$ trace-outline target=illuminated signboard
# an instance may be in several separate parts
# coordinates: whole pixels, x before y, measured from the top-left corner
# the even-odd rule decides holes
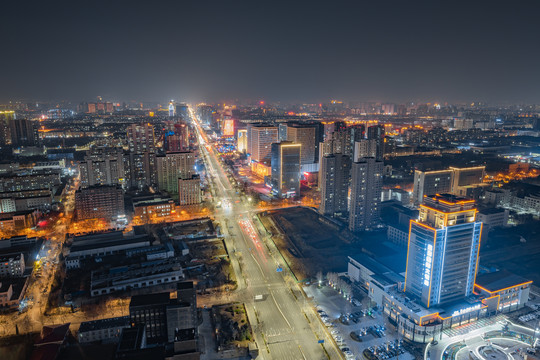
[[[453,317],[465,314],[473,311],[478,310],[481,308],[480,304],[477,304],[477,305],[469,307],[454,311],[452,314],[452,318]]]
[[[424,285],[429,287],[431,271],[433,256],[433,245],[429,244],[427,246],[424,274]]]
[[[224,120],[223,132],[223,136],[229,137],[230,136],[234,136],[234,120],[230,119],[226,119],[228,120]]]

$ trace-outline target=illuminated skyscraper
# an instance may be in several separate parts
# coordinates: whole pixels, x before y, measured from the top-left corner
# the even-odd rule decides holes
[[[301,157],[301,144],[284,141],[286,142],[274,143],[271,145],[272,149],[271,155],[272,181],[273,190],[276,191],[278,196],[283,198],[288,197],[294,197],[300,195],[300,179]]]
[[[243,153],[247,151],[247,129],[239,129],[237,132],[237,151]]]
[[[452,302],[472,295],[477,269],[482,223],[476,221],[476,210],[474,201],[447,194],[424,197],[424,202],[420,207],[419,220],[411,220],[410,224],[405,285],[405,291],[416,298],[426,307]]]

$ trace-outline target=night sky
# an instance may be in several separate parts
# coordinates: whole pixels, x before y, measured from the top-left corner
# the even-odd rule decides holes
[[[1,69],[0,101],[23,99],[48,100],[94,100],[98,94],[109,100],[127,101],[132,100],[162,101],[171,98],[182,101],[247,99],[292,102],[319,102],[334,98],[350,101],[437,101],[540,102],[540,1],[373,1],[327,2],[301,1],[90,1],[75,0],[71,1],[4,1],[0,9]]]

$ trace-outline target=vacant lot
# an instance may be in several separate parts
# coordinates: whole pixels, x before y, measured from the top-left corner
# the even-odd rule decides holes
[[[260,218],[264,225],[272,234],[272,238],[280,251],[299,280],[315,276],[318,271],[325,273],[347,271],[347,256],[362,251],[362,244],[369,240],[367,236],[361,236],[361,240],[351,234],[347,228],[333,224],[333,223],[310,209],[299,207],[271,211],[261,214]],[[375,236],[370,234],[369,238]]]

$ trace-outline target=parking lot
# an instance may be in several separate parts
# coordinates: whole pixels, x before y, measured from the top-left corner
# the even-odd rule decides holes
[[[334,289],[327,286],[311,286],[305,288],[306,294],[311,298],[323,322],[340,348],[344,353],[347,359],[364,359],[363,352],[366,348],[370,352],[366,357],[373,359],[385,360],[394,358],[399,355],[399,360],[414,360],[413,356],[403,350],[400,345],[401,341],[393,327],[381,315],[381,311],[371,309],[368,297],[361,301],[356,301],[353,305]]]

